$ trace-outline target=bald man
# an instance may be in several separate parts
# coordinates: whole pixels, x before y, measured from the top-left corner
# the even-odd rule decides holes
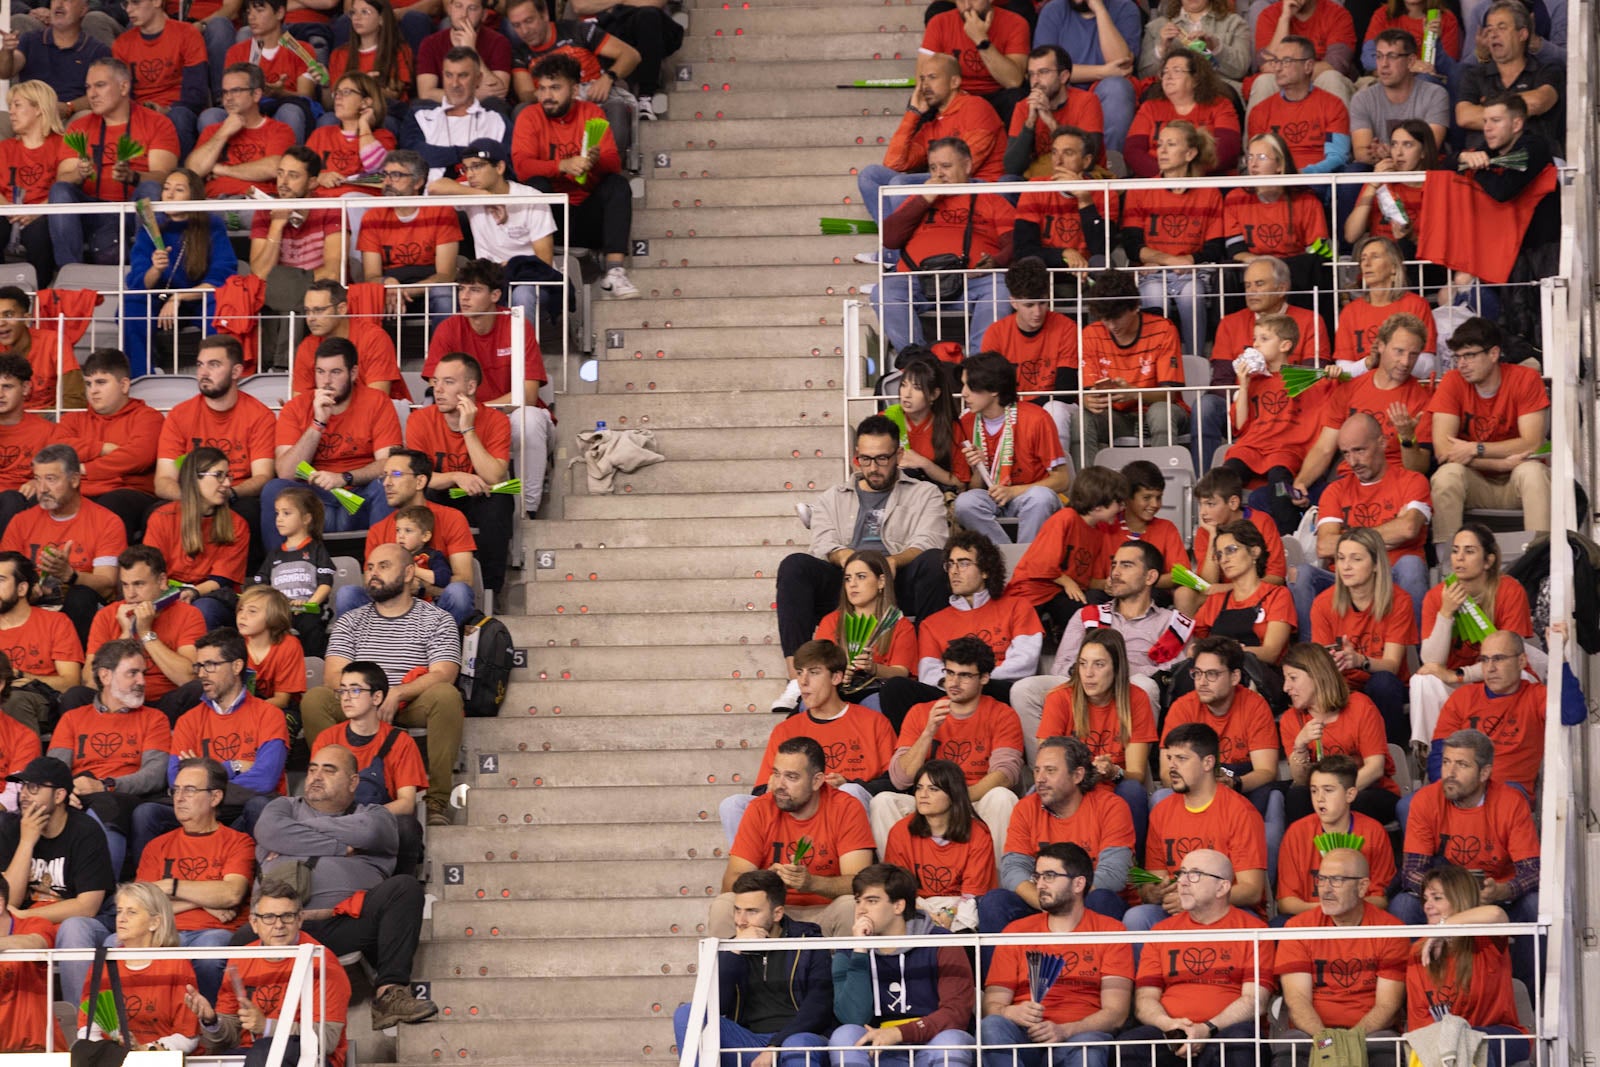
[[[1395,1025],[1403,1012],[1409,944],[1405,938],[1384,937],[1379,930],[1370,938],[1285,941],[1277,945],[1276,970],[1292,1028],[1283,1034],[1284,1043],[1274,1043],[1273,1067],[1288,1067],[1307,1060],[1307,1046],[1299,1043],[1327,1028],[1361,1028],[1368,1036],[1368,1058],[1370,1067],[1384,1067],[1395,1063]],[[1295,916],[1285,925],[1289,928],[1397,926],[1400,920],[1364,899],[1372,889],[1367,858],[1357,849],[1335,849],[1325,854],[1315,879],[1318,906]]]
[[[463,702],[455,684],[461,665],[461,644],[458,626],[446,611],[411,595],[416,570],[407,552],[394,543],[374,546],[365,565],[363,587],[371,602],[340,615],[330,630],[322,685],[308,691],[301,704],[305,736],[312,738],[344,719],[336,688],[346,667],[355,660],[381,663],[390,687],[378,710],[378,720],[408,727],[426,726],[428,734],[428,826],[450,824],[448,799],[464,720]]]

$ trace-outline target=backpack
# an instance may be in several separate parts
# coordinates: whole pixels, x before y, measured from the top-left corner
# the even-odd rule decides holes
[[[475,612],[463,628],[462,665],[457,684],[462,694],[465,714],[469,717],[494,717],[504,700],[513,664],[512,638],[506,626],[498,619]]]

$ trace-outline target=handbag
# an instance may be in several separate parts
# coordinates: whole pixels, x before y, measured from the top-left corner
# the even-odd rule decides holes
[[[108,960],[106,946],[96,946],[87,1002],[88,1008],[86,1013],[89,1021],[83,1028],[84,1036],[74,1041],[70,1049],[70,1067],[121,1067],[134,1044],[128,1025],[128,1015],[120,979],[120,971],[116,961]],[[109,969],[109,982],[121,1038],[121,1043],[111,1038],[92,1039],[88,1035],[95,1016],[94,1010],[100,993],[103,967]]]
[[[902,250],[901,257],[911,271],[940,272],[932,275],[924,274],[916,278],[919,295],[923,301],[942,303],[956,302],[961,296],[964,283],[962,272],[968,268],[976,213],[977,198],[975,194],[969,197],[968,217],[963,236],[961,254],[942,253],[927,257],[919,264]]]

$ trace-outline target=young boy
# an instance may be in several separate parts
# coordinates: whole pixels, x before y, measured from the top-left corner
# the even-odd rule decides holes
[[[1174,588],[1170,570],[1176,565],[1189,566],[1190,559],[1181,533],[1175,524],[1159,516],[1165,487],[1165,480],[1160,470],[1152,461],[1136,460],[1124,466],[1120,472],[1128,485],[1129,492],[1120,519],[1113,525],[1105,538],[1103,548],[1108,567],[1118,547],[1128,539],[1149,542],[1164,557],[1164,573],[1157,585],[1157,589],[1168,590]]]
[[[1354,833],[1364,838],[1360,850],[1370,863],[1371,895],[1365,899],[1382,909],[1387,907],[1386,894],[1396,875],[1393,845],[1381,824],[1372,818],[1350,809],[1356,795],[1357,764],[1353,757],[1335,753],[1324,757],[1311,767],[1310,789],[1314,813],[1296,821],[1285,832],[1279,852],[1277,906],[1281,920],[1317,907],[1319,898],[1314,879],[1322,859],[1313,839],[1323,833]]]
[[[1078,328],[1072,319],[1049,308],[1051,280],[1047,269],[1040,259],[1029,258],[1016,261],[1005,273],[1013,313],[990,326],[983,336],[983,350],[999,352],[1017,368],[1017,388],[1020,393],[1075,392],[1078,388]],[[1041,406],[1055,421],[1064,454],[1072,455],[1072,430],[1076,407],[1048,396],[1028,396],[1024,399]]]
[[[1043,623],[1059,633],[1087,601],[1087,589],[1103,589],[1111,555],[1119,541],[1107,548],[1107,541],[1130,493],[1123,475],[1106,467],[1091,466],[1084,468],[1070,489],[1070,505],[1056,512],[1043,525],[1015,567],[1004,594],[1024,600],[1035,608]]]
[[[311,127],[311,112],[309,100],[318,94],[318,82],[308,71],[306,63],[293,51],[280,43],[284,30],[287,0],[248,0],[244,16],[251,36],[230,46],[226,56],[226,64],[251,63],[260,67],[265,84],[260,105],[261,112],[287,124],[295,132],[295,144],[304,144]]]
[[[1244,487],[1238,472],[1226,467],[1219,467],[1208,472],[1199,479],[1194,489],[1197,510],[1198,526],[1193,539],[1193,555],[1197,575],[1212,584],[1212,594],[1224,591],[1229,587],[1221,582],[1220,568],[1210,551],[1211,540],[1217,528],[1243,518],[1253,523],[1262,533],[1268,555],[1266,581],[1273,584],[1286,585],[1287,569],[1282,542],[1274,521],[1270,516],[1244,506]],[[1198,594],[1181,587],[1174,590],[1175,604],[1180,611],[1193,616],[1203,598]]]
[[[419,590],[418,595],[429,601],[435,600],[444,587],[449,583],[451,572],[448,560],[444,553],[432,547],[431,543],[436,518],[426,505],[413,505],[400,510],[396,515],[395,542],[413,556]]]

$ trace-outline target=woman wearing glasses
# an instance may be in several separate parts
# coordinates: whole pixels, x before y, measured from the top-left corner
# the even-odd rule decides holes
[[[186,1003],[185,990],[197,983],[193,965],[186,959],[116,960],[128,1010],[126,1026],[137,1050],[174,1050],[185,1054],[193,1051],[199,1043],[200,1022]],[[180,944],[172,903],[161,888],[147,881],[122,884],[115,897],[115,944],[126,949],[173,948]],[[117,1039],[117,1033],[105,1033],[80,1006],[76,1039]],[[90,977],[80,995],[71,999],[81,1002],[89,996]],[[111,990],[109,975],[102,974],[101,991]]]
[[[1286,815],[1290,824],[1314,812],[1309,785],[1312,766],[1327,754],[1345,754],[1359,763],[1353,808],[1385,825],[1394,818],[1400,792],[1394,780],[1395,766],[1389,754],[1383,721],[1375,705],[1363,694],[1352,691],[1328,650],[1318,644],[1300,643],[1287,650],[1283,664],[1283,687],[1291,705],[1278,722],[1283,749],[1288,752],[1292,781],[1286,797]]]
[[[339,77],[332,92],[332,121],[319,125],[307,139],[306,146],[321,157],[324,166],[316,181],[317,195],[328,196],[350,194],[381,195],[381,187],[373,185],[346,185],[346,180],[379,172],[388,153],[396,148],[396,136],[385,127],[386,104],[372,75],[352,71]]]
[[[205,445],[190,452],[179,473],[180,499],[157,507],[147,518],[144,543],[160,550],[167,561],[167,576],[186,586],[179,595],[200,610],[208,629],[233,624],[237,591],[243,581],[250,540],[249,526],[229,505],[234,497],[228,455]]]
[[[1334,561],[1334,586],[1317,595],[1310,612],[1312,641],[1328,650],[1348,685],[1370,698],[1382,715],[1388,741],[1405,747],[1411,732],[1405,709],[1409,671],[1406,660],[1408,648],[1419,642],[1412,600],[1404,590],[1395,585],[1382,535],[1372,528],[1347,528],[1337,543]]]
[[[1294,632],[1296,616],[1292,597],[1284,586],[1266,583],[1267,557],[1266,543],[1259,529],[1249,520],[1241,519],[1218,528],[1211,547],[1222,581],[1230,586],[1225,592],[1205,597],[1196,613],[1192,642],[1211,636],[1227,636],[1239,642],[1245,654],[1245,676],[1277,710],[1283,703],[1279,662]],[[1194,689],[1186,662],[1173,672],[1172,695],[1174,699]]]
[[[1124,152],[1127,165],[1136,178],[1166,176],[1156,151],[1159,132],[1170,122],[1181,119],[1207,131],[1215,141],[1215,153],[1203,168],[1205,173],[1220,174],[1236,172],[1240,151],[1240,117],[1232,96],[1209,63],[1195,52],[1186,49],[1168,54],[1162,62],[1159,79],[1137,112],[1129,129]]]

